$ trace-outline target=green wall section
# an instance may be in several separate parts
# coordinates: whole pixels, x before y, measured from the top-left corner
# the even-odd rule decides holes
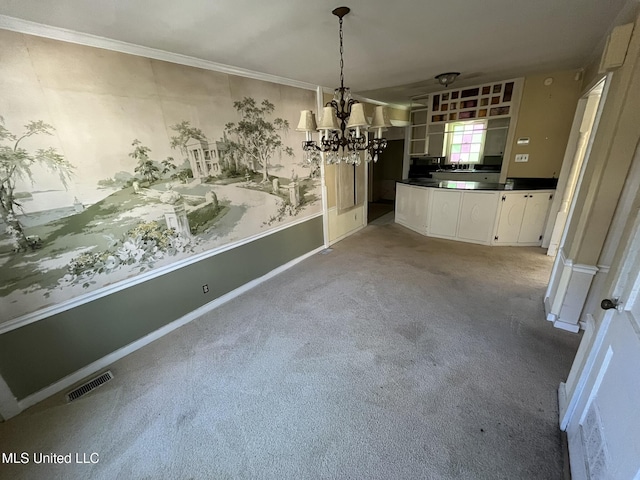
[[[107,355],[180,318],[207,303],[323,245],[323,224],[320,216],[262,238],[72,309],[0,335],[0,373],[16,397],[21,400]],[[208,283],[211,292],[204,294],[201,287]]]

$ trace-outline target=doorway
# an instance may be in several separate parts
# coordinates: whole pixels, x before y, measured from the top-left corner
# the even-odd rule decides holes
[[[369,162],[368,167],[368,206],[367,217],[369,223],[389,213],[394,211],[395,201],[396,181],[402,180],[402,174],[404,151],[404,139],[396,139],[394,140],[389,140],[386,148],[379,157],[377,162]]]
[[[592,137],[597,127],[596,119],[602,99],[606,78],[603,78],[579,100],[572,128],[572,138],[569,142],[560,174],[556,194],[556,200],[560,203],[552,206],[551,212],[557,211],[547,251],[547,256],[556,256],[563,242],[563,234],[568,221],[574,196],[580,183],[590,148]]]

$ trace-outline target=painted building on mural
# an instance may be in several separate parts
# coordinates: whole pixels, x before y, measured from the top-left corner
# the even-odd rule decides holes
[[[201,179],[213,176],[218,176],[221,172],[220,160],[220,155],[217,147],[219,142],[208,142],[204,140],[192,139],[186,144],[190,166],[193,173],[193,177],[197,179]]]

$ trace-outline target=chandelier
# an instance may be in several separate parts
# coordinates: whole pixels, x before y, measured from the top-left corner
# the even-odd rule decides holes
[[[384,129],[391,126],[387,109],[382,106],[376,106],[371,124],[367,120],[364,109],[364,105],[353,99],[349,87],[344,87],[343,32],[343,17],[351,11],[348,7],[338,7],[331,12],[339,18],[340,60],[340,87],[335,89],[333,100],[327,103],[323,109],[319,124],[316,124],[315,114],[310,110],[301,111],[300,121],[296,130],[306,133],[306,139],[302,143],[302,147],[305,153],[305,160],[309,163],[320,163],[320,153],[325,153],[325,160],[327,164],[336,164],[342,161],[346,163],[356,165],[360,165],[360,152],[365,152],[365,160],[377,162],[379,156],[387,145],[387,140],[381,136]],[[313,140],[312,132],[318,130],[320,137],[319,143]],[[369,129],[373,130],[373,138],[369,139]]]

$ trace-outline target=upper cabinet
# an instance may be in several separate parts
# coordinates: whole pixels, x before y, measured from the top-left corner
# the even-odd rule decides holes
[[[514,79],[471,87],[468,87],[431,94],[428,104],[412,109],[411,116],[412,125],[410,154],[414,156],[445,156],[445,138],[446,125],[455,122],[476,121],[483,120],[486,124],[486,136],[483,141],[482,156],[504,156],[510,126],[516,123],[510,120],[516,115],[522,87],[522,79]]]
[[[510,124],[510,117],[502,118],[489,119],[487,123],[487,129],[483,152],[483,156],[502,156],[505,150],[507,141],[508,131]]]
[[[425,107],[420,109],[413,109],[411,112],[411,146],[410,151],[411,155],[423,155],[427,153],[427,129],[428,111]]]
[[[490,118],[510,116],[512,104],[514,97],[515,79],[503,82],[433,94],[430,101],[431,109],[429,115],[429,123],[439,123],[451,121],[469,120],[483,118]]]

